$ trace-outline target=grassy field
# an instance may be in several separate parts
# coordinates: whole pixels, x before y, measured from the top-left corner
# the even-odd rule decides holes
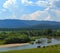
[[[4,52],[0,52],[1,53],[60,53],[60,45],[54,45],[56,46],[51,46],[43,48],[38,48],[32,49],[20,50],[14,51]]]

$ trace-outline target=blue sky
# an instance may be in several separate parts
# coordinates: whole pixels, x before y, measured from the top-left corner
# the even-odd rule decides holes
[[[60,0],[0,0],[0,19],[13,19],[26,20],[49,20],[56,21],[60,21]]]

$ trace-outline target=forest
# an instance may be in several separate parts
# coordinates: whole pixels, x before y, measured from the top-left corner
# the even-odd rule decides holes
[[[0,31],[0,45],[4,44],[8,44],[19,43],[27,43],[35,40],[42,37],[50,38],[54,37],[55,38],[59,38],[60,36],[60,30],[54,30],[50,29],[46,29],[44,30],[24,30],[12,31],[13,30],[7,31]]]

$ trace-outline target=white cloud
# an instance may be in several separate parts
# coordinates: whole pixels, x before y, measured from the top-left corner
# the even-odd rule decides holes
[[[20,17],[21,20],[50,20],[51,18],[48,13],[47,11],[37,11],[31,14],[25,14]]]
[[[48,17],[47,16],[45,20],[51,20],[51,16],[49,14]]]
[[[24,5],[42,6],[42,7],[46,7],[46,9],[44,11],[39,11],[38,9],[37,11],[34,12],[29,14],[24,14],[19,19],[22,19],[22,20],[59,20],[60,21],[60,10],[54,8],[57,7],[57,4],[54,5],[54,3],[55,1],[59,1],[59,0],[46,0],[46,1],[43,1],[43,0],[38,0],[36,2],[33,2],[32,0],[21,0]],[[16,8],[15,7],[17,7],[18,8],[18,6],[16,6],[16,2],[17,2],[17,0],[6,0],[5,3],[3,4],[3,6],[5,9],[2,10],[2,11],[5,11],[5,9],[9,9],[11,12],[12,15],[11,15],[12,18],[16,18],[18,16],[16,15],[16,11],[13,10],[16,10]],[[50,14],[50,11],[53,13],[54,12],[56,17],[54,17],[54,15],[53,16]],[[21,9],[19,9],[20,11],[19,12],[21,12],[22,7]],[[22,11],[24,10],[24,7]],[[20,6],[20,5],[19,6]],[[56,6],[55,6],[56,5]],[[36,7],[35,7],[36,8]],[[28,8],[27,9],[28,9]],[[1,12],[0,12],[1,13]],[[18,14],[18,13],[17,14]],[[54,18],[53,17],[54,17]]]
[[[35,12],[31,14],[25,14],[20,17],[20,19],[25,20],[37,20],[38,18],[36,17],[40,16],[40,12],[38,11],[36,12]]]
[[[34,5],[41,6],[45,6],[45,7],[49,5],[50,4],[46,1],[38,0],[36,2],[25,0],[21,0],[23,4],[27,5],[31,5],[36,6]]]
[[[28,1],[27,0],[21,0],[23,4],[24,3]]]
[[[15,19],[16,18],[16,11],[15,10],[17,10],[16,8],[18,8],[18,6],[17,6],[17,1],[16,0],[6,0],[5,3],[3,4],[3,13],[5,11],[7,12],[7,8],[9,11],[10,12],[10,15],[8,15],[9,13],[6,15],[7,18],[10,18],[11,17],[13,19],[14,18]],[[8,16],[7,16],[8,15]]]
[[[4,8],[9,8],[11,6],[16,4],[16,0],[6,0],[6,1],[3,5]]]
[[[60,10],[54,10],[54,11],[56,15],[56,18],[59,22],[60,20]]]
[[[38,0],[35,2],[34,2],[31,0],[32,1],[26,0],[21,0],[24,5],[28,5],[35,6],[40,6],[48,8],[55,8],[56,7],[54,3],[58,1],[59,3],[59,0],[44,0],[46,1],[42,0]],[[56,5],[57,5],[57,4],[56,3]]]
[[[60,10],[55,10],[56,16],[57,14],[60,19]]]
[[[52,8],[50,13],[50,10],[47,9],[43,11],[37,11],[33,13],[29,14],[24,14],[19,18],[22,20],[49,20],[56,21],[60,21],[60,10],[56,10],[55,8],[55,10],[53,9]],[[50,14],[51,12],[52,14]],[[53,14],[53,13],[54,13],[55,14]]]
[[[24,5],[33,5],[33,2],[31,1],[25,0],[21,0]]]
[[[45,7],[49,6],[49,3],[46,1],[42,1],[40,0],[36,2],[36,5],[40,6],[44,6]]]

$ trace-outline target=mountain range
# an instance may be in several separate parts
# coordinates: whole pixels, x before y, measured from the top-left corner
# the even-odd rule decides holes
[[[14,28],[27,29],[45,29],[49,28],[54,29],[60,29],[60,22],[52,21],[42,21],[30,20],[23,20],[11,19],[7,19],[5,20],[0,20],[0,28]]]

